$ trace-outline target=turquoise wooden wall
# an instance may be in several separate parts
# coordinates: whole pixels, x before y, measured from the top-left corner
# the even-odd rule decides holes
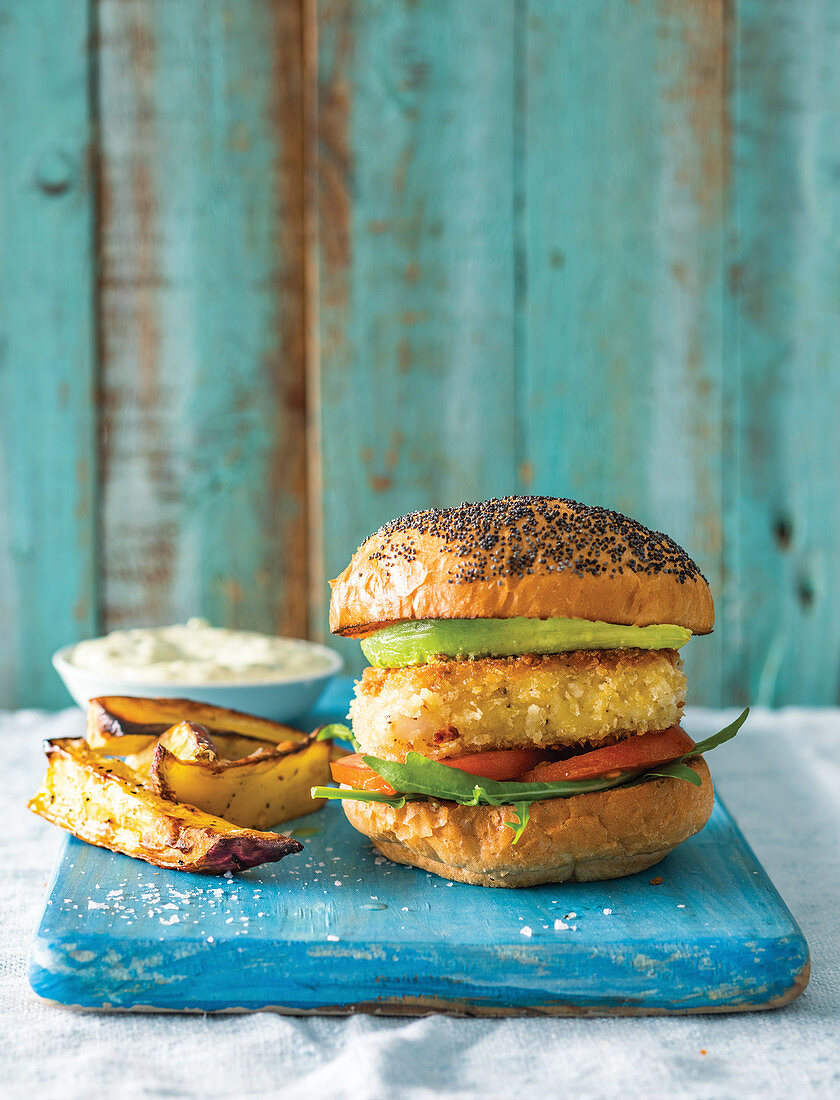
[[[59,704],[67,701],[47,662],[55,646],[112,627],[206,615],[216,622],[323,637],[329,576],[340,570],[360,539],[403,510],[519,491],[566,495],[619,508],[677,537],[701,563],[717,595],[718,629],[688,648],[693,702],[837,703],[840,699],[840,445],[840,126],[840,8],[830,0],[228,0],[0,0],[0,705]]]

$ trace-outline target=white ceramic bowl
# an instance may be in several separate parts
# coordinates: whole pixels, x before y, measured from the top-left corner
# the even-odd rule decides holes
[[[81,708],[85,709],[90,698],[109,695],[136,696],[154,698],[182,698],[204,702],[283,722],[293,722],[312,708],[330,680],[339,672],[343,664],[342,658],[334,651],[318,643],[301,641],[302,645],[327,658],[331,664],[324,670],[302,677],[242,683],[215,683],[194,684],[142,682],[109,677],[73,666],[67,658],[74,646],[70,645],[61,648],[53,655],[52,662],[71,695]]]

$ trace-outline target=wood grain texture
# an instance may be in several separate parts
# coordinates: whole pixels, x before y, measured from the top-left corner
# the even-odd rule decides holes
[[[675,850],[657,869],[665,881],[652,888],[650,871],[615,881],[539,886],[513,891],[455,883],[385,860],[348,824],[338,805],[288,824],[304,840],[304,852],[277,865],[267,864],[229,880],[155,868],[68,837],[31,952],[30,982],[38,995],[63,1005],[114,1010],[247,1011],[267,1009],[286,1014],[332,1014],[512,1016],[662,1015],[765,1010],[789,1004],[806,989],[810,972],[808,946],[797,925],[726,810],[718,804],[704,831]],[[100,884],[92,905],[91,882]]]
[[[414,508],[450,504],[511,491],[515,477],[514,260],[513,215],[514,6],[323,0],[318,5],[319,60],[317,157],[319,358],[320,494],[324,540],[315,621],[323,631],[326,623],[326,577],[338,575],[358,543],[383,521]],[[357,644],[344,647],[352,668],[361,666]]]
[[[523,85],[523,327],[519,400],[522,488],[614,507],[674,536],[697,559],[716,594],[722,585],[722,308],[723,214],[727,176],[724,101],[724,30],[722,2],[618,3],[608,0],[571,5],[529,0],[522,57]],[[719,701],[725,637],[720,627],[711,638],[695,641],[686,650],[691,700]]]
[[[67,696],[49,664],[51,653],[59,646],[93,631],[96,618],[96,451],[94,405],[95,341],[93,283],[93,208],[89,95],[89,12],[87,3],[56,4],[50,0],[0,3],[0,403],[0,706],[66,705]]]
[[[217,623],[295,634],[306,632],[306,548],[304,319],[303,314],[303,210],[300,8],[298,2],[182,0],[178,5],[150,0],[100,0],[100,109],[102,129],[103,523],[105,627],[174,621],[201,612]]]
[[[517,890],[469,886],[384,860],[333,804],[286,827],[304,843],[303,853],[226,880],[160,869],[69,838],[58,864],[31,954],[30,980],[37,994],[60,1003],[92,1008],[203,1011],[271,1009],[287,1013],[332,1013],[511,1015],[624,1015],[740,1011],[778,1007],[796,998],[808,983],[809,955],[802,933],[725,808],[719,802],[703,831],[678,847],[653,871],[605,882],[552,884]],[[350,681],[334,681],[307,729],[346,712]]]
[[[837,703],[840,699],[840,584],[838,286],[840,14],[832,0],[428,0],[91,0],[75,3],[0,0],[0,692],[0,706],[65,701],[47,659],[57,645],[106,628],[206,615],[217,623],[322,637],[326,631],[327,582],[380,522],[411,509],[519,491],[557,493],[617,507],[678,538],[703,567],[718,602],[716,633],[686,648],[692,702]],[[362,665],[357,643],[340,643],[353,671]]]
[[[837,340],[840,269],[837,260],[840,237],[840,128],[840,75],[836,62],[840,45],[840,8],[828,0],[805,0],[793,6],[776,0],[738,0],[732,56],[733,206],[728,256],[727,343],[731,421],[728,428],[733,455],[726,505],[727,577],[727,620],[734,627],[729,646],[728,698],[770,703],[837,703],[840,698],[840,511],[836,495],[840,479],[840,347]]]

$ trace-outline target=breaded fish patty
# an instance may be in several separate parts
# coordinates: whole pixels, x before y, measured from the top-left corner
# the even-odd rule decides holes
[[[681,660],[676,650],[581,650],[557,655],[441,661],[398,669],[367,668],[357,683],[350,711],[354,733],[363,751],[387,759],[402,760],[410,750],[436,759],[495,748],[542,747],[608,743],[623,735],[664,729],[681,721],[686,683]]]

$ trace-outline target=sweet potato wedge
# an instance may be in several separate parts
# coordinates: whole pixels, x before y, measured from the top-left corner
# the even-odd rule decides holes
[[[162,744],[181,760],[192,760],[215,761],[219,759],[217,748],[206,727],[197,723],[185,720],[178,723],[170,728],[158,738],[158,743]]]
[[[149,786],[162,798],[190,804],[244,827],[263,829],[320,809],[325,800],[312,800],[309,791],[312,786],[329,782],[330,742],[316,740],[314,734],[299,746],[289,743],[276,745],[276,751],[235,760],[180,759],[166,744],[167,735],[161,738],[155,750],[149,773]]]
[[[247,869],[268,862],[275,862],[302,849],[302,845],[291,837],[242,828],[190,806],[166,801],[143,786],[139,776],[123,762],[102,756],[81,739],[57,739],[44,743],[49,765],[44,784],[29,803],[29,809],[85,841],[167,868],[216,874]]]
[[[273,746],[282,741],[303,741],[306,736],[303,732],[282,724],[233,710],[184,699],[155,699],[135,697],[108,696],[91,699],[88,705],[86,738],[89,745],[102,752],[122,756],[139,753],[171,727],[184,720],[206,727],[211,737],[223,733],[241,737],[249,741],[266,742]]]
[[[216,749],[219,760],[239,760],[281,751],[288,752],[306,743],[306,737],[302,732],[298,740],[285,739],[279,742],[271,742],[222,731],[214,731],[211,737]],[[165,746],[171,749],[179,758],[183,758],[182,754],[164,742]]]
[[[278,743],[259,740],[237,734],[218,731],[211,738],[207,728],[196,723],[182,722],[166,731],[140,751],[125,757],[125,762],[142,776],[148,778],[157,745],[161,744],[181,760],[227,761],[249,759],[293,751],[297,745],[306,743],[288,740]]]

